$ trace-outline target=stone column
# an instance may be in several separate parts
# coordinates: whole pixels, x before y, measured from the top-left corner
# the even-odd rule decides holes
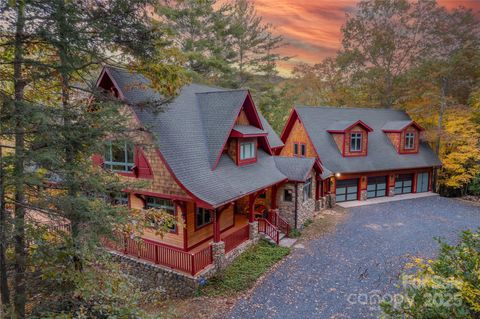
[[[249,223],[249,239],[253,241],[253,242],[257,242],[259,239],[258,225],[258,221],[254,221]]]
[[[366,190],[361,190],[360,193],[360,200],[362,201],[367,200],[367,190],[365,189]]]
[[[223,269],[225,266],[226,261],[225,254],[225,243],[222,241],[218,242],[216,242],[212,243],[212,252],[213,262],[215,266],[218,270]]]
[[[396,187],[393,186],[389,187],[388,194],[389,197],[393,197],[395,194],[395,188]]]

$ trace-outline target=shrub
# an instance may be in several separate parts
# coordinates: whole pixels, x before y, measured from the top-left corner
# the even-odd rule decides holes
[[[476,175],[471,183],[468,188],[470,194],[476,196],[480,196],[480,175]]]
[[[410,318],[421,319],[457,319],[480,318],[480,236],[478,232],[465,231],[461,234],[459,243],[453,247],[438,239],[441,246],[439,256],[434,260],[428,260],[416,259],[409,265],[417,270],[412,274],[406,274],[402,276],[402,285],[401,298],[397,298],[396,302],[385,302],[381,305],[384,313],[381,318],[390,319]]]

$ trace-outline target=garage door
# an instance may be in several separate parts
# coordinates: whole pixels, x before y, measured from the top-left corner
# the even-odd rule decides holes
[[[341,202],[357,200],[358,194],[358,179],[352,179],[348,180],[344,180],[338,181],[336,183],[336,200],[337,202]]]
[[[419,173],[417,176],[417,192],[428,192],[429,184],[429,173],[427,172],[423,172],[425,173]]]
[[[395,195],[402,194],[412,193],[413,178],[413,174],[401,174],[403,175],[399,175],[396,177],[395,188]]]
[[[368,178],[367,191],[367,198],[371,198],[382,197],[386,196],[387,184],[387,177],[385,176],[377,176],[375,177],[370,177]]]

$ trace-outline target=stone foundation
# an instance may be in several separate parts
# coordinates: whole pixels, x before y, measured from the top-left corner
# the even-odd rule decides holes
[[[193,295],[199,286],[198,280],[194,277],[152,264],[146,261],[121,254],[112,252],[112,255],[115,261],[119,263],[123,272],[127,275],[132,277],[142,291],[154,290],[166,297],[180,298]]]
[[[250,240],[251,240],[256,243],[259,239],[260,238],[258,230],[258,221],[254,221],[254,222],[249,223],[249,236]]]
[[[216,269],[219,270],[223,269],[226,265],[225,256],[225,243],[222,241],[216,243],[212,243],[212,255],[213,263]]]

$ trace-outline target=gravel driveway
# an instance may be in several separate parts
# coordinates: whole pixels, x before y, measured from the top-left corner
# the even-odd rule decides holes
[[[395,285],[398,281],[398,276],[410,255],[427,258],[434,256],[438,246],[433,237],[441,236],[452,243],[460,230],[480,228],[480,208],[458,200],[435,196],[353,208],[348,209],[348,215],[332,234],[305,243],[305,248],[296,248],[284,263],[268,276],[252,293],[248,299],[240,299],[230,314],[232,318],[378,318],[379,308],[365,302],[366,298],[395,292]]]

